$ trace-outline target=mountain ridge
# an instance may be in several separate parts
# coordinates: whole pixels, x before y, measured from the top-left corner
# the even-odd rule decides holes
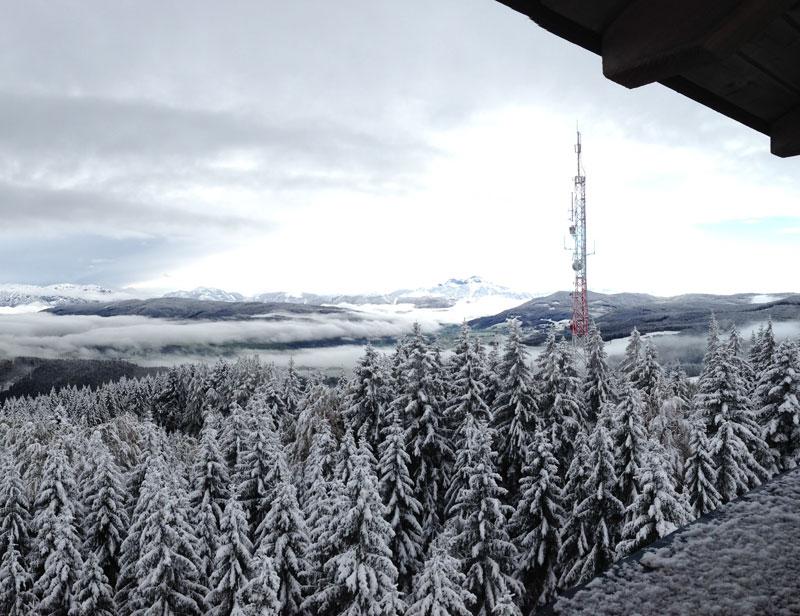
[[[94,284],[86,284],[60,283],[48,285],[41,285],[10,283],[0,284],[0,307],[15,308],[26,306],[41,306],[45,307],[71,303],[83,303],[99,301],[110,301],[128,299],[134,297],[130,292],[110,289]]]
[[[711,314],[715,314],[723,327],[740,326],[772,318],[777,321],[800,320],[800,294],[792,293],[771,294],[743,293],[727,295],[701,294],[685,294],[668,297],[660,297],[647,294],[627,293],[608,294],[589,292],[588,296],[590,317],[594,320],[606,340],[627,337],[635,325],[642,334],[666,331],[682,333],[702,334],[706,330]],[[501,328],[509,317],[520,318],[528,344],[542,344],[550,327],[567,329],[571,314],[571,296],[569,292],[561,291],[546,296],[534,298],[516,307],[491,315],[470,320],[469,325],[478,331],[489,331]]]

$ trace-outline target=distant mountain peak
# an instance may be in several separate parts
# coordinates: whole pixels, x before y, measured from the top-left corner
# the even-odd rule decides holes
[[[474,275],[467,278],[451,278],[444,282],[428,288],[423,288],[405,292],[407,297],[438,297],[453,301],[470,301],[482,298],[495,296],[512,298],[522,301],[532,298],[532,293],[518,291],[487,281],[479,276]]]
[[[446,285],[450,284],[457,285],[480,284],[484,282],[482,278],[474,275],[467,278],[451,278],[442,284]],[[438,286],[442,286],[441,284]]]
[[[235,302],[245,301],[245,296],[239,293],[226,291],[222,289],[210,287],[198,287],[189,291],[181,290],[165,294],[164,297],[172,298],[193,299],[207,301],[212,301]]]

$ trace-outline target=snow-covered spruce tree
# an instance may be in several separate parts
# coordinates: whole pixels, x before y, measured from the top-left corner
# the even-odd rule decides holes
[[[312,572],[308,575],[310,586],[316,587],[324,582],[326,573],[325,566],[333,556],[339,553],[341,547],[337,543],[337,534],[339,523],[348,510],[350,505],[346,487],[339,478],[335,477],[323,483],[320,492],[320,497],[308,502],[307,522],[310,536],[309,561]]]
[[[152,616],[166,614],[193,616],[207,613],[205,598],[207,591],[199,582],[200,574],[196,564],[199,560],[195,548],[196,541],[188,519],[186,495],[180,494],[180,484],[169,479],[155,494],[145,512],[145,519],[141,534],[141,547],[135,575],[138,584],[128,600],[132,607],[134,616]]]
[[[505,485],[509,491],[512,501],[516,500],[517,485],[525,460],[525,453],[529,445],[536,427],[538,408],[532,375],[528,363],[527,352],[523,344],[520,321],[515,318],[507,320],[508,332],[502,357],[498,370],[502,380],[493,408],[491,424],[497,439],[497,467]]]
[[[680,410],[682,415],[688,409],[691,399],[691,387],[686,373],[680,362],[675,362],[667,372],[665,388],[665,395],[676,397],[679,401],[676,405]]]
[[[322,479],[313,482],[305,499],[304,510],[311,540],[309,556],[313,571],[309,579],[318,580],[323,576],[323,565],[338,551],[334,539],[339,521],[349,506],[349,499],[346,492],[346,483],[343,478],[349,482],[352,475],[353,462],[357,457],[358,451],[351,431],[347,431],[337,451],[329,452],[330,447],[336,445],[332,435],[329,443],[326,437],[320,444],[323,448],[318,461],[318,469],[314,474]],[[309,460],[312,460],[315,454],[312,447]]]
[[[664,377],[662,369],[658,361],[657,352],[651,341],[647,340],[641,359],[629,374],[629,379],[633,386],[641,392],[644,405],[644,412],[645,420],[649,422],[659,410],[661,404],[663,381]]]
[[[706,428],[702,423],[694,422],[690,431],[689,451],[690,455],[686,460],[683,484],[683,489],[688,501],[690,512],[695,518],[706,514],[720,506],[721,498],[716,486],[717,474],[710,444],[706,434]]]
[[[341,503],[339,484],[334,483],[333,470],[335,465],[336,443],[327,421],[320,421],[304,466],[304,481],[305,487],[302,497],[302,506],[304,518],[308,529],[310,542],[308,556],[310,567],[307,577],[309,584],[313,584],[322,571],[322,565],[327,559],[331,546],[327,539],[329,522],[338,512],[335,506]]]
[[[301,613],[301,606],[304,598],[306,581],[311,568],[307,558],[309,540],[308,533],[297,499],[295,486],[283,480],[275,487],[271,508],[263,523],[266,531],[261,540],[261,544],[258,549],[260,553],[272,559],[275,572],[279,579],[278,596],[281,616],[293,616]]]
[[[759,464],[746,443],[760,440],[757,426],[751,426],[751,420],[742,421],[741,414],[726,413],[721,416],[716,434],[710,441],[717,469],[717,489],[724,503],[731,501],[758,485],[769,475]]]
[[[343,436],[336,455],[336,463],[334,471],[335,476],[345,484],[349,483],[358,454],[358,449],[355,438],[352,431],[348,428]]]
[[[440,531],[443,521],[444,494],[449,466],[452,462],[453,452],[444,421],[443,409],[444,384],[442,380],[442,368],[434,351],[426,341],[419,326],[416,322],[406,350],[407,356],[402,369],[405,387],[396,400],[396,407],[407,426],[407,441],[411,457],[410,472],[414,482],[415,494],[423,509],[422,524],[425,546]]]
[[[393,423],[385,429],[385,433],[379,467],[380,482],[379,487],[383,503],[386,509],[386,518],[392,528],[393,536],[389,545],[393,555],[393,560],[398,570],[398,587],[403,594],[410,592],[413,578],[418,570],[422,556],[422,530],[419,520],[422,513],[421,505],[414,495],[412,482],[408,468],[411,459],[405,448],[405,434],[399,422],[399,418],[395,417]]]
[[[230,494],[230,481],[228,468],[220,450],[217,439],[217,432],[212,422],[207,422],[202,429],[200,442],[197,449],[195,461],[191,469],[189,501],[198,542],[197,550],[200,560],[197,564],[200,571],[202,583],[207,584],[212,574],[223,511]]]
[[[635,500],[639,490],[639,476],[644,453],[647,446],[647,439],[643,417],[644,407],[642,400],[642,394],[629,381],[623,385],[619,403],[616,408],[613,421],[615,428],[613,435],[614,449],[615,471],[617,478],[617,486],[615,493],[626,508]]]
[[[346,488],[348,503],[347,512],[339,519],[332,541],[338,551],[324,565],[324,574],[315,591],[303,604],[303,608],[319,616],[370,616],[374,614],[393,616],[402,612],[402,604],[397,587],[397,570],[393,563],[389,544],[392,534],[391,527],[383,516],[384,510],[378,491],[377,479],[369,462],[369,454],[361,447],[355,463],[353,474]]]
[[[258,544],[261,535],[256,533],[270,508],[273,489],[280,479],[288,479],[288,472],[281,444],[269,418],[262,416],[253,418],[251,424],[251,433],[247,435],[235,472],[235,478],[237,485],[237,494],[249,521],[254,544]]]
[[[91,437],[88,451],[87,468],[83,478],[84,554],[94,553],[108,583],[113,587],[116,582],[119,569],[119,552],[129,525],[129,521],[125,499],[125,489],[121,472],[97,430]]]
[[[499,599],[507,592],[521,593],[521,585],[513,576],[517,553],[507,534],[508,515],[513,511],[503,504],[507,492],[500,484],[500,479],[495,466],[495,453],[492,447],[494,437],[493,430],[484,422],[477,422],[471,425],[467,437],[467,445],[472,451],[469,472],[469,487],[461,491],[455,507],[462,520],[461,528],[453,541],[454,554],[463,561],[462,569],[466,575],[465,588],[476,597],[471,612],[476,616],[489,616]]]
[[[645,451],[639,480],[640,490],[635,500],[627,509],[627,521],[623,528],[621,539],[616,549],[617,558],[621,558],[636,551],[669,534],[689,521],[686,505],[682,497],[677,493],[672,474],[664,460],[664,453],[659,445],[653,445]]]
[[[409,606],[405,616],[472,616],[468,606],[475,602],[475,596],[464,588],[465,576],[460,570],[460,561],[451,554],[452,537],[445,531],[431,545],[421,572],[415,581],[413,593],[408,598]]]
[[[235,364],[236,372],[236,378],[233,388],[232,397],[241,405],[246,405],[251,397],[254,396],[263,382],[265,375],[262,365],[257,357],[239,358]]]
[[[154,459],[163,459],[163,450],[165,442],[163,431],[154,424],[149,417],[139,422],[132,432],[136,432],[138,439],[137,446],[132,454],[128,469],[124,476],[127,495],[127,508],[131,520],[148,470]]]
[[[527,612],[532,613],[536,605],[546,603],[555,591],[557,584],[558,556],[561,546],[559,533],[565,518],[561,480],[559,476],[558,463],[553,454],[552,447],[545,432],[537,431],[528,454],[528,462],[524,468],[520,486],[520,500],[510,521],[511,533],[519,552],[516,574],[524,589],[523,603]]]
[[[411,338],[410,334],[398,338],[394,351],[389,358],[389,364],[391,379],[396,395],[402,393],[407,387],[406,375],[404,372],[408,359],[408,351]],[[401,417],[405,425],[405,415]]]
[[[748,351],[748,358],[752,366],[755,368],[756,362],[756,358],[758,354],[758,344],[764,333],[764,325],[759,325],[758,330],[751,331],[749,348]]]
[[[92,551],[86,558],[72,589],[73,603],[68,616],[116,616],[116,610],[112,587],[104,573],[98,555]]]
[[[777,345],[774,334],[772,320],[770,316],[766,328],[760,330],[755,342],[750,352],[751,364],[754,371],[754,379],[759,380],[763,372],[768,369],[773,360],[773,355],[777,349]]]
[[[303,392],[303,383],[296,369],[294,359],[290,358],[283,384],[282,393],[282,397],[285,413],[291,416],[295,416],[297,412],[299,402]]]
[[[234,472],[239,463],[239,459],[245,447],[245,441],[250,432],[253,415],[235,403],[230,406],[230,413],[221,424],[222,427],[218,435],[218,446],[228,466],[229,471]],[[273,432],[276,426],[271,426]]]
[[[452,349],[453,353],[446,366],[446,377],[448,388],[448,398],[452,397],[452,392],[450,390],[462,368],[465,359],[470,350],[472,339],[472,334],[471,329],[465,319],[460,328],[459,333],[454,342]]]
[[[598,329],[593,321],[590,325],[586,345],[586,372],[582,385],[583,401],[586,409],[587,419],[590,423],[594,424],[603,404],[616,402],[615,385],[614,380],[608,365],[607,356],[599,329]]]
[[[34,508],[33,529],[36,539],[34,547],[29,557],[31,565],[31,572],[36,579],[43,574],[46,560],[56,548],[57,531],[56,525],[68,524],[72,527],[70,537],[78,537],[78,526],[75,517],[75,496],[77,491],[73,470],[63,449],[57,445],[50,451],[42,471],[42,477],[35,500]]]
[[[495,401],[501,387],[502,378],[499,372],[499,368],[501,361],[498,345],[496,342],[490,342],[488,351],[484,360],[485,378],[486,391],[485,392],[485,400],[490,409],[494,407]],[[477,340],[474,341],[478,348],[481,348]]]
[[[541,382],[540,413],[541,423],[549,432],[549,439],[553,445],[555,454],[561,468],[565,469],[572,457],[574,439],[578,431],[586,425],[581,388],[581,381],[577,372],[575,356],[572,345],[562,340],[557,343],[553,342],[552,332],[547,344],[539,359],[539,378]]]
[[[744,353],[742,340],[739,331],[734,325],[731,330],[727,344],[731,359],[741,376],[745,382],[748,392],[752,392],[756,383],[756,376],[752,365],[747,357]]]
[[[19,472],[33,502],[43,475],[43,470],[52,447],[50,431],[44,422],[35,422],[31,420],[24,423],[17,438],[18,444],[15,451],[11,450],[11,456],[19,465]],[[35,512],[31,509],[32,517]]]
[[[31,524],[28,498],[19,471],[18,465],[12,456],[6,454],[0,462],[0,554],[4,554],[9,544],[14,544],[16,550],[25,558],[30,547],[30,538]]]
[[[334,469],[337,449],[337,444],[332,432],[331,425],[326,419],[317,419],[308,454],[303,464],[302,473],[302,480],[300,488],[300,499],[307,521],[309,521],[309,501],[316,499],[325,492],[318,491],[320,484],[332,478]]]
[[[70,509],[63,509],[57,513],[52,513],[52,523],[48,524],[50,549],[45,560],[42,574],[35,580],[33,590],[37,600],[35,613],[45,615],[60,616],[69,613],[74,604],[72,589],[82,567],[82,561],[79,549],[80,541],[75,529],[73,514]]]
[[[456,506],[462,491],[469,488],[474,449],[465,437],[476,427],[477,420],[471,416],[467,416],[462,427],[465,436],[455,454],[455,460],[451,470],[449,483],[445,493],[445,517],[447,528],[457,533],[461,530],[462,512],[458,511]]]
[[[209,391],[213,391],[215,395],[213,400],[214,404],[209,406],[207,410],[225,415],[229,414],[231,406],[234,402],[234,398],[232,389],[233,383],[231,372],[231,365],[223,359],[219,359],[214,365],[211,370],[209,378]]]
[[[797,346],[790,341],[784,341],[776,348],[772,356],[772,360],[762,372],[756,386],[755,399],[758,420],[762,427],[762,435],[770,449],[777,463],[778,470],[788,470],[796,467],[800,458],[800,357]]]
[[[184,416],[188,392],[180,371],[179,367],[171,367],[164,376],[161,387],[157,395],[155,409],[156,413],[155,419],[158,424],[168,431],[173,431],[181,427],[181,421]]]
[[[716,323],[712,323],[709,348],[695,401],[695,420],[704,424],[710,439],[717,469],[717,488],[725,503],[759,484],[770,475],[771,469],[765,469],[760,462],[773,466],[769,449],[761,436],[759,427],[754,418],[746,385],[739,371],[731,360],[729,346],[718,342],[718,334],[713,329]]]
[[[706,348],[703,360],[702,369],[698,381],[698,392],[703,389],[704,383],[709,370],[713,365],[713,358],[718,351],[720,346],[720,334],[719,325],[713,312],[710,317],[707,338]]]
[[[445,415],[453,435],[453,449],[458,449],[464,439],[464,421],[468,415],[478,421],[482,420],[489,422],[491,418],[491,411],[485,399],[486,389],[486,377],[485,368],[479,353],[479,344],[477,340],[472,340],[469,326],[464,322],[450,365],[450,382],[448,403]]]
[[[142,465],[146,470],[131,517],[131,524],[121,546],[118,562],[119,566],[119,573],[115,587],[116,593],[115,597],[118,612],[122,616],[127,616],[132,613],[136,606],[135,602],[138,583],[138,577],[137,567],[143,545],[143,533],[156,496],[164,483],[164,460],[160,455],[154,455],[144,461]]]
[[[205,367],[197,366],[192,366],[188,378],[188,382],[186,388],[186,403],[184,415],[182,421],[183,430],[190,434],[198,434],[203,427],[206,415],[213,411],[206,404],[206,398],[210,384],[207,371]]]
[[[620,375],[626,378],[630,378],[630,375],[634,372],[641,360],[642,352],[642,344],[641,335],[635,326],[631,333],[627,344],[625,350],[623,359],[618,368]]]
[[[576,506],[575,515],[581,519],[586,535],[586,552],[576,560],[571,569],[563,572],[561,579],[562,585],[568,587],[586,582],[606,570],[615,561],[615,549],[625,508],[614,494],[617,481],[615,474],[611,440],[602,423],[598,422],[590,439],[588,464],[590,472],[584,487],[586,498]]]
[[[282,391],[282,384],[279,380],[274,365],[270,364],[267,368],[261,382],[258,387],[254,396],[259,399],[261,408],[269,409],[275,418],[285,413],[284,401]]]
[[[685,461],[689,454],[689,422],[687,416],[690,395],[686,375],[682,368],[678,365],[671,368],[664,379],[662,401],[657,413],[648,423],[647,429],[651,439],[661,444],[665,451],[667,461],[670,465],[678,483],[683,479]]]
[[[381,357],[372,345],[367,345],[363,355],[354,368],[346,399],[345,415],[348,427],[360,438],[366,438],[375,452],[380,443],[382,430],[387,424],[387,417],[393,396],[390,377]]]
[[[577,509],[586,497],[586,485],[590,470],[588,465],[589,451],[587,443],[588,437],[585,431],[581,430],[576,437],[573,456],[566,474],[564,487],[562,492],[564,502],[565,518],[560,531],[560,548],[557,559],[559,575],[558,587],[563,588],[570,585],[570,580],[566,577],[573,569],[576,562],[585,555],[588,550],[588,531],[584,525],[584,520],[577,514]],[[596,425],[601,425],[605,428],[610,422],[608,418],[611,413],[611,405],[607,404],[602,409]]]
[[[14,542],[7,542],[0,561],[0,613],[10,616],[27,616],[33,612],[35,598],[32,592],[33,581],[23,556]]]
[[[295,441],[288,446],[287,455],[289,461],[293,468],[294,475],[300,484],[298,488],[302,492],[304,488],[303,479],[305,462],[309,455],[316,434],[319,430],[321,424],[328,424],[329,429],[334,423],[338,423],[344,412],[346,383],[344,386],[330,387],[315,379],[315,382],[310,382],[305,391],[299,405],[299,409],[295,429]]]
[[[522,616],[522,612],[517,606],[511,593],[507,591],[496,604],[492,612],[492,616]]]
[[[272,559],[265,555],[261,551],[257,551],[253,563],[253,576],[240,592],[243,616],[279,616],[281,607],[278,595],[280,581],[275,571]],[[304,612],[297,612],[298,616]]]
[[[206,601],[210,608],[209,614],[216,616],[228,616],[241,613],[240,591],[245,587],[251,574],[252,564],[252,545],[248,537],[248,526],[243,509],[235,496],[229,496],[220,525],[220,534]]]

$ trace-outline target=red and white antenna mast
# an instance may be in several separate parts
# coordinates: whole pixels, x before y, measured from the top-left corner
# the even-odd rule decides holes
[[[577,173],[574,178],[574,190],[572,198],[570,233],[574,241],[572,268],[575,274],[574,289],[572,293],[572,319],[570,324],[573,340],[578,341],[584,340],[588,332],[589,324],[589,319],[587,293],[587,234],[586,219],[586,180],[581,163],[581,134],[577,130],[577,142],[575,146],[575,150],[577,157]]]

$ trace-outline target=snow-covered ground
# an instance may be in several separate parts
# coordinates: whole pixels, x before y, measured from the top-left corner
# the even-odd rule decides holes
[[[800,468],[776,478],[766,485],[722,507],[712,514],[663,539],[634,557],[623,561],[570,597],[559,599],[553,613],[562,615],[610,616],[635,615],[683,616],[688,615],[787,616],[800,614]]]
[[[752,304],[764,304],[781,300],[784,296],[780,296],[765,294],[759,294],[753,296],[750,300]]]
[[[44,310],[52,306],[48,304],[35,302],[33,303],[20,304],[12,306],[0,306],[0,315],[10,315],[37,312]]]

